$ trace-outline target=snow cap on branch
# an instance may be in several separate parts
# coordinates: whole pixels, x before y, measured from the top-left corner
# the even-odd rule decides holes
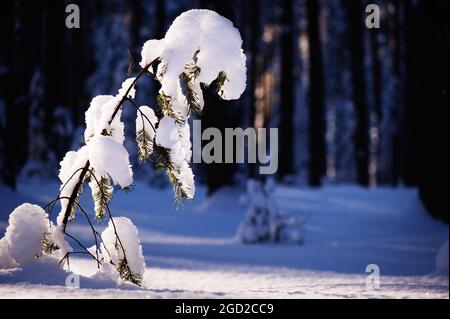
[[[151,63],[156,59],[160,57],[164,49],[164,39],[158,40],[152,39],[145,42],[142,49],[140,67],[144,68]]]
[[[86,129],[84,135],[86,144],[94,135],[100,135],[105,132],[121,144],[124,142],[124,125],[120,118],[122,110],[118,110],[116,115],[111,123],[109,122],[116,108],[120,101],[120,96],[101,95],[93,98],[89,108],[85,113]]]
[[[102,233],[101,235],[103,242],[102,248],[103,252],[103,256],[109,256],[110,260],[105,260],[112,262],[117,267],[122,278],[135,283],[139,283],[142,280],[145,269],[145,263],[139,238],[138,231],[130,219],[123,217],[115,217],[113,221],[109,221],[108,226]],[[118,243],[117,235],[121,239]]]
[[[135,90],[135,85],[131,86],[135,80],[135,77],[131,77],[131,78],[126,79],[122,84],[121,88],[119,89],[118,94],[117,96],[121,98],[129,98],[133,99],[135,98],[136,88]],[[131,88],[127,95],[127,91],[130,87],[132,87]]]
[[[62,183],[60,187],[60,194],[59,194],[61,206],[61,211],[57,219],[57,224],[60,225],[63,221],[66,210],[69,203],[69,198],[73,192],[79,179],[81,172],[83,168],[86,164],[88,157],[87,147],[84,146],[76,152],[71,151],[67,152],[64,158],[60,163],[60,168],[59,177]],[[72,210],[70,218],[73,219],[75,211],[74,212],[75,206],[72,206]]]
[[[246,88],[246,58],[242,48],[242,39],[238,30],[233,26],[232,22],[213,11],[203,10],[190,10],[183,13],[174,20],[163,40],[151,40],[146,42],[143,48],[141,65],[145,65],[159,56],[162,61],[160,65],[162,76],[161,82],[163,93],[173,98],[177,98],[177,93],[180,75],[184,72],[187,64],[195,63],[200,72],[196,81],[208,85],[217,78],[220,72],[225,72],[226,80],[223,86],[222,99],[238,99]]]
[[[130,186],[133,181],[133,175],[129,161],[129,155],[124,146],[111,137],[99,135],[101,136],[94,136],[87,145],[90,163],[98,175],[103,176],[107,174],[111,177],[115,184],[119,185],[123,188]]]
[[[178,133],[178,129],[176,125],[175,120],[168,116],[162,118],[156,131],[156,141],[157,145],[161,146],[167,149],[171,149],[178,141],[179,137]]]
[[[136,123],[136,132],[137,132],[144,129],[145,128],[146,133],[151,137],[153,138],[155,134],[154,128],[158,122],[158,119],[155,114],[153,110],[149,107],[145,105],[140,107],[139,106],[139,110],[137,114]],[[147,122],[150,121],[150,123]]]

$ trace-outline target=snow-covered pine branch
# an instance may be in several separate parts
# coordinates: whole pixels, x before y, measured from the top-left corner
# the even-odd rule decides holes
[[[198,113],[202,111],[204,104],[202,89],[202,84],[207,87],[213,82],[217,80],[218,94],[225,99],[238,99],[246,88],[246,59],[242,49],[242,40],[238,30],[234,27],[230,21],[214,12],[207,10],[190,10],[176,18],[163,39],[147,41],[143,46],[142,53],[141,67],[145,67],[152,61],[158,58],[159,62],[156,72],[157,78],[161,84],[158,100],[158,106],[164,116],[160,121],[156,133],[157,154],[156,158],[158,167],[166,170],[170,179],[173,184],[176,197],[180,200],[193,198],[195,194],[194,176],[189,165],[191,154],[190,130],[188,119],[192,110]]]
[[[136,76],[125,80],[116,95],[101,95],[93,98],[85,114],[86,128],[84,134],[85,144],[78,151],[68,151],[60,164],[59,178],[61,185],[57,198],[47,206],[50,215],[59,199],[61,207],[55,226],[40,207],[27,204],[20,206],[12,213],[5,237],[0,240],[0,264],[2,268],[16,266],[24,261],[46,254],[53,256],[62,261],[69,259],[70,254],[81,252],[73,249],[68,240],[75,241],[82,251],[95,259],[100,269],[96,276],[109,273],[112,265],[122,279],[140,285],[145,267],[137,230],[130,219],[119,217],[113,217],[108,205],[112,198],[114,185],[126,190],[133,184],[133,173],[128,153],[124,146],[124,124],[121,120],[122,106],[127,102],[136,107],[136,138],[140,163],[147,161],[152,154],[158,168],[165,170],[174,187],[175,196],[180,201],[194,198],[195,192],[194,175],[189,164],[192,153],[188,119],[192,111],[200,113],[204,106],[202,87],[207,87],[216,80],[219,96],[224,99],[238,99],[246,88],[246,69],[241,36],[229,20],[210,10],[190,10],[177,17],[167,32],[164,39],[147,41],[142,48],[141,70]],[[158,118],[149,106],[138,107],[133,100],[136,93],[136,82],[147,73],[162,84],[156,103],[162,117]],[[66,231],[68,220],[74,221],[79,210],[87,217],[96,245],[89,249]],[[94,202],[94,216],[100,221],[109,216],[108,228],[100,235],[95,229],[87,212],[80,206],[79,199],[88,181]],[[26,223],[18,227],[16,221],[25,219]],[[27,228],[33,229],[27,237]]]

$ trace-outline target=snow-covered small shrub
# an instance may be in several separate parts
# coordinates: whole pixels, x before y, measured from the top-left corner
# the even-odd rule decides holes
[[[300,227],[301,225],[298,220],[283,213],[273,197],[275,186],[273,180],[268,180],[264,185],[259,181],[251,179],[247,181],[246,190],[246,194],[241,197],[240,203],[248,207],[244,222],[240,226],[238,232],[238,238],[244,243],[250,244],[259,243],[278,243],[282,242],[299,243],[303,241]]]
[[[136,284],[140,284],[142,280],[145,268],[145,263],[138,235],[138,231],[130,219],[123,217],[117,217],[108,222],[108,227],[103,231],[101,236],[103,241],[102,252],[106,262],[107,260],[116,267],[122,279],[132,282]]]
[[[0,241],[0,260],[3,267],[8,268],[14,265],[21,265],[41,255],[43,250],[43,241],[49,232],[49,223],[48,216],[42,208],[36,205],[25,203],[16,208],[9,216],[8,225],[5,232],[5,236]]]
[[[210,10],[190,10],[176,18],[163,39],[146,41],[142,50],[141,70],[136,76],[127,78],[115,95],[100,95],[93,98],[85,114],[86,128],[84,134],[85,144],[76,151],[68,151],[60,164],[59,177],[61,184],[57,198],[47,206],[50,215],[59,200],[61,207],[54,226],[49,222],[51,229],[43,227],[43,210],[33,209],[36,216],[22,228],[13,228],[8,236],[21,239],[13,247],[9,241],[6,247],[3,241],[1,251],[9,251],[13,259],[20,262],[27,256],[39,253],[43,248],[36,243],[43,240],[45,252],[58,257],[62,266],[65,259],[68,266],[70,254],[81,253],[89,255],[95,260],[99,268],[109,272],[111,267],[102,265],[105,261],[113,263],[121,278],[140,285],[145,267],[137,230],[128,218],[114,218],[109,208],[115,186],[130,191],[133,181],[133,173],[128,153],[124,146],[124,124],[121,119],[122,107],[126,104],[136,108],[136,137],[139,164],[151,159],[159,170],[166,172],[173,186],[175,197],[180,202],[186,199],[193,199],[195,195],[194,175],[189,164],[192,157],[189,120],[192,111],[200,113],[204,106],[202,87],[206,88],[214,82],[219,96],[224,99],[238,99],[246,87],[246,59],[242,49],[242,40],[239,32],[229,20]],[[156,102],[157,113],[147,106],[138,106],[134,101],[136,93],[136,84],[143,76],[149,76],[160,82],[161,86]],[[67,222],[74,221],[80,212],[88,219],[95,242],[94,249],[89,249],[66,231]],[[90,221],[90,214],[81,207],[79,197],[83,193],[85,184],[90,186],[94,204],[94,216],[100,221],[109,218],[109,227],[100,235]],[[71,247],[73,241],[82,249],[78,251]],[[31,227],[30,237],[22,230]],[[2,263],[10,263],[9,259],[1,257]],[[41,219],[37,222],[38,214]]]

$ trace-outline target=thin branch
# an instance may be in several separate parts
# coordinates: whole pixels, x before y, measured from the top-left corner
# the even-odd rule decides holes
[[[116,239],[119,243],[122,249],[124,256],[124,260],[126,260],[126,256],[124,247],[123,246],[122,242],[118,234],[116,226],[109,207],[109,206],[108,202],[106,206],[108,214],[108,215],[113,226],[114,233],[116,237]],[[94,178],[97,184],[99,185],[99,182],[95,175],[96,174],[91,174]],[[105,247],[107,246],[105,245],[104,245]],[[108,252],[110,255],[109,251]]]
[[[139,113],[140,113],[141,117],[145,118],[148,123],[150,124],[154,132],[156,132],[156,129],[152,123],[149,119],[140,109],[132,99],[128,98],[127,99],[136,109]],[[143,120],[143,127],[145,127],[144,122]]]
[[[64,183],[64,184],[60,189],[57,195],[57,198],[53,200],[45,206],[44,207],[45,211],[51,205],[53,206],[47,211],[49,215],[50,215],[54,208],[62,191],[67,185],[69,181],[73,178],[78,171],[83,170],[83,168],[78,168],[80,169],[75,170],[68,180]]]
[[[100,264],[102,263],[86,248],[78,239],[77,239],[73,236],[66,232],[65,231],[65,235],[66,235],[70,238],[74,240],[79,246],[85,250],[87,254],[88,254],[95,260]]]

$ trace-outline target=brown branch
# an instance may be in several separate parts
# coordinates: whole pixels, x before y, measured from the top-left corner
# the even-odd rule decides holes
[[[83,183],[87,172],[88,172],[90,165],[89,159],[83,168],[83,169],[80,174],[79,179],[72,192],[69,198],[68,202],[62,223],[63,223],[63,226],[62,231],[65,233],[66,228],[68,220],[70,216],[70,213],[71,209],[70,209],[75,202],[78,196],[79,191],[82,186]]]

